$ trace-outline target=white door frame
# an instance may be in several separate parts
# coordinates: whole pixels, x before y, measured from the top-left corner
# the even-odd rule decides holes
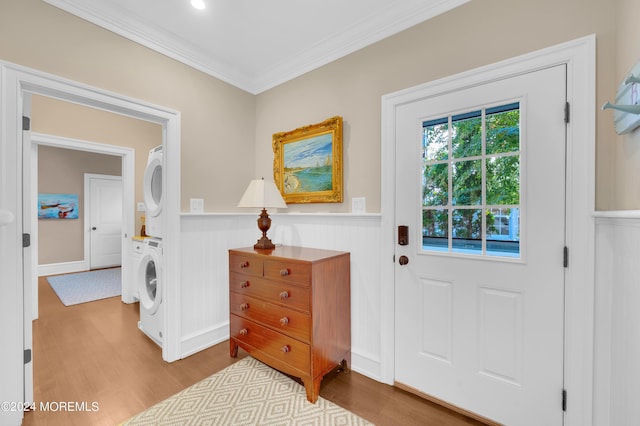
[[[134,225],[135,191],[135,152],[133,148],[123,147],[32,132],[31,137],[31,149],[24,153],[30,158],[27,158],[25,164],[29,164],[31,171],[26,171],[30,176],[30,188],[29,192],[31,200],[29,206],[37,206],[38,158],[38,146],[46,146],[90,152],[101,154],[118,156],[122,157],[123,207],[123,231],[122,254],[123,289],[134,284],[128,282],[131,274],[130,253],[131,245],[128,236],[135,235]],[[38,253],[39,239],[37,221],[37,212],[32,211],[30,215],[31,221],[31,253],[32,275],[31,280],[33,301],[32,310],[34,320],[38,318],[38,267]],[[89,270],[89,251],[87,237],[85,231],[84,248],[84,257],[81,270]]]
[[[31,325],[27,319],[33,317],[31,300],[25,299],[25,293],[30,291],[31,277],[26,277],[22,267],[24,260],[21,235],[32,232],[30,220],[25,223],[22,202],[23,189],[22,162],[22,115],[30,94],[39,94],[159,124],[163,126],[163,147],[165,154],[165,172],[167,185],[163,187],[166,219],[164,260],[167,281],[175,284],[166,288],[165,336],[162,354],[164,360],[171,362],[180,358],[180,281],[179,277],[180,255],[180,112],[121,95],[8,62],[0,61],[0,164],[2,171],[0,178],[0,207],[3,211],[3,217],[13,217],[12,221],[0,228],[0,271],[3,277],[3,284],[0,288],[0,323],[13,325],[0,328],[0,339],[6,346],[0,354],[0,375],[4,380],[0,395],[0,401],[22,401],[25,393],[24,362],[24,349],[31,350],[31,333],[24,330]],[[0,413],[1,419],[13,423],[22,417],[22,413]]]
[[[570,122],[567,127],[567,239],[566,244],[569,250],[569,265],[566,269],[565,306],[565,386],[567,397],[566,426],[592,425],[594,317],[593,298],[595,284],[594,257],[594,225],[593,218],[595,189],[595,35],[572,41],[432,82],[383,96],[382,107],[382,259],[388,259],[381,266],[382,283],[381,306],[381,358],[382,380],[391,385],[394,381],[394,317],[394,271],[395,265],[392,261],[395,251],[395,109],[401,105],[456,90],[560,64],[567,64],[567,99],[571,106]]]

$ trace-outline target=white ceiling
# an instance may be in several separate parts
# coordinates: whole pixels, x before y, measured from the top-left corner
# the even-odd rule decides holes
[[[271,88],[456,7],[471,0],[204,0],[207,6],[203,12],[190,7],[190,0],[42,0],[50,4],[159,52],[251,93],[256,94]]]

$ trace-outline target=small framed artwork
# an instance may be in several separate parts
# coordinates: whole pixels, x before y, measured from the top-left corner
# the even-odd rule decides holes
[[[343,180],[342,137],[343,122],[342,117],[336,116],[319,123],[305,126],[294,130],[274,134],[272,143],[274,154],[274,180],[280,191],[286,203],[339,203],[343,201]]]
[[[78,194],[52,194],[40,193],[38,196],[38,219],[78,219]]]

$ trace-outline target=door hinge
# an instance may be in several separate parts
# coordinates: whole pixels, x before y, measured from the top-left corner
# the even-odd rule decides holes
[[[32,350],[30,349],[25,349],[24,352],[24,364],[28,364],[32,359]]]
[[[22,241],[23,247],[24,248],[30,247],[30,234],[26,233],[23,233]]]
[[[396,257],[394,253],[393,258],[393,262],[395,265],[395,261]]]
[[[564,120],[567,125],[570,121],[570,103],[568,102],[565,103],[564,114]]]
[[[22,118],[22,130],[25,131],[29,131],[30,129],[30,117],[24,116]]]
[[[562,410],[566,412],[567,406],[567,393],[566,389],[563,389],[562,392]]]
[[[567,268],[568,266],[568,248],[566,245],[563,250],[563,267]]]

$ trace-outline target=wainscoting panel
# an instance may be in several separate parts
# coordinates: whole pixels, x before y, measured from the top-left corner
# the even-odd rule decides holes
[[[640,212],[631,211],[627,212],[599,212],[596,219],[596,267],[594,381],[594,425],[611,426],[636,424],[640,416],[640,315]]]
[[[271,213],[272,225],[268,235],[275,244],[295,245],[326,249],[346,251],[351,252],[352,369],[375,379],[381,378],[381,335],[380,331],[381,289],[381,215],[376,215]],[[253,214],[182,214],[181,219],[181,256],[182,358],[190,355],[228,338],[228,249],[232,248],[252,246],[261,235],[256,223],[258,215]]]
[[[181,333],[182,337],[181,348],[182,358],[227,339],[229,335],[228,324],[229,315],[228,302],[228,248],[240,245],[246,246],[248,242],[253,240],[255,232],[251,232],[256,225],[254,218],[246,215],[190,215],[181,217]]]

